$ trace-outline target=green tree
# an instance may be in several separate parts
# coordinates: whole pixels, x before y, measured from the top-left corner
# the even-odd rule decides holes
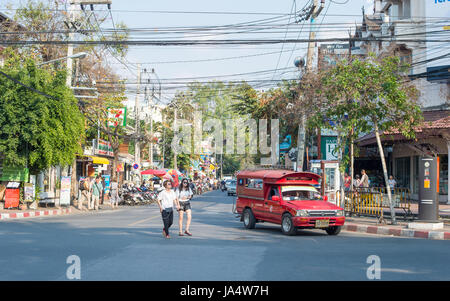
[[[352,62],[342,61],[323,76],[322,95],[322,103],[315,119],[319,125],[327,126],[328,120],[335,120],[340,132],[349,132],[353,126],[356,133],[373,129],[375,133],[380,155],[386,187],[389,187],[386,163],[380,137],[382,134],[396,130],[409,139],[415,136],[414,127],[420,124],[423,118],[417,101],[418,97],[418,91],[410,82],[406,74],[408,67],[402,64],[399,58],[390,56],[378,59],[371,55],[365,60],[354,59]],[[396,223],[390,189],[387,189],[392,218],[392,223]]]
[[[71,164],[76,154],[81,152],[81,144],[83,140],[84,126],[84,118],[77,105],[77,101],[72,92],[65,84],[65,72],[59,71],[51,72],[47,70],[37,68],[34,61],[30,58],[21,60],[12,55],[0,70],[9,76],[0,75],[0,92],[2,96],[0,103],[0,152],[3,156],[6,164],[16,166],[28,167],[32,173],[37,173],[44,169],[57,165],[66,165]],[[22,86],[19,82],[27,86]]]

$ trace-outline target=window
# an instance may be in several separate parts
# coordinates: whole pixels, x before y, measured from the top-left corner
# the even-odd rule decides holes
[[[272,197],[275,196],[279,196],[278,187],[271,187],[271,189],[269,193],[268,200],[272,200]]]
[[[410,157],[405,157],[401,158],[396,158],[395,161],[395,175],[394,177],[397,182],[397,187],[406,188],[410,188]]]
[[[281,189],[282,193],[282,197],[284,201],[295,201],[316,200],[321,200],[322,198],[320,194],[317,190],[317,189],[311,186],[282,186]]]
[[[238,184],[240,186],[244,185],[244,179],[239,179]]]
[[[419,169],[418,171],[419,165],[419,156],[414,156],[413,159],[413,177],[414,175],[413,184],[413,189],[412,193],[416,194],[419,190]]]
[[[247,179],[248,184],[247,187],[250,188],[255,189],[262,190],[263,186],[263,180],[261,179]]]
[[[404,19],[409,18],[411,17],[411,13],[410,0],[403,0],[403,14],[402,14]]]
[[[448,155],[439,155],[439,194],[442,195],[447,195],[448,193]]]

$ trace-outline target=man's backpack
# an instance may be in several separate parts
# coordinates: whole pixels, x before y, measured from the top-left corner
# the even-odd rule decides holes
[[[88,190],[87,183],[85,179],[84,179],[80,181],[80,190],[85,191],[83,190]]]

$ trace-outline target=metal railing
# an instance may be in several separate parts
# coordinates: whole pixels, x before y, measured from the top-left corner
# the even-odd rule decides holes
[[[385,187],[371,187],[369,188],[357,188],[352,191],[345,191],[343,199],[341,196],[341,191],[336,191],[336,197],[338,206],[342,207],[345,211],[351,215],[364,216],[372,216],[377,217],[380,222],[384,221],[383,209],[390,208],[390,205],[387,191]],[[412,217],[411,206],[411,200],[409,188],[395,188],[390,190],[394,209],[403,209],[405,218]]]

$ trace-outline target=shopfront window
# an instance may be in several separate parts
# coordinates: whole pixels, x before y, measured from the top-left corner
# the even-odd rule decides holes
[[[439,155],[439,194],[442,195],[447,195],[448,193],[448,155]]]
[[[397,187],[408,188],[410,188],[410,157],[405,157],[401,158],[396,158],[395,161],[395,174],[394,176],[397,182]]]
[[[413,192],[414,194],[418,193],[419,187],[419,156],[414,156],[413,159]]]

